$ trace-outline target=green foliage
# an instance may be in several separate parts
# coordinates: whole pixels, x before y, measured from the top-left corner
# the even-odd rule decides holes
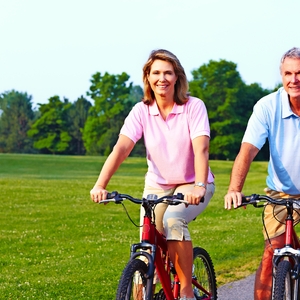
[[[120,129],[123,123],[124,119],[127,115],[132,107],[129,95],[132,87],[132,83],[127,83],[129,76],[125,73],[118,75],[111,75],[106,72],[103,76],[98,72],[92,76],[89,95],[94,101],[94,106],[90,108],[90,112],[83,131],[83,136],[84,144],[88,154],[103,154],[109,148],[111,150],[116,141]]]
[[[74,154],[81,155],[85,154],[85,148],[83,143],[82,134],[85,123],[88,116],[88,112],[92,105],[88,100],[81,96],[81,97],[76,100],[71,106],[68,111],[69,125],[68,131],[72,139],[69,144],[68,150],[68,154]]]
[[[223,60],[217,61],[210,60],[208,64],[204,64],[199,69],[195,69],[192,73],[193,79],[190,83],[190,88],[191,94],[198,97],[204,101],[207,108],[210,121],[211,131],[210,154],[212,159],[234,159],[238,152],[243,135],[254,104],[263,96],[270,92],[261,88],[258,84],[254,84],[247,86],[242,80],[238,71],[236,70],[237,64]]]
[[[135,104],[141,101],[143,97],[143,91],[141,87],[139,86],[133,86],[130,91],[130,94],[128,100],[127,106],[131,109],[133,106]],[[145,157],[146,153],[143,138],[137,142],[135,146],[130,155],[131,156],[141,157]],[[124,118],[125,119],[126,115]]]
[[[40,104],[39,111],[31,111],[31,96],[13,91],[0,95],[0,152],[23,153],[53,153],[83,155],[108,155],[117,141],[120,129],[126,117],[134,105],[142,99],[144,90],[139,86],[134,86],[129,81],[129,75],[124,72],[118,75],[96,72],[91,79],[91,85],[87,94],[92,100],[92,104],[82,96],[72,103],[65,99],[61,101],[58,96],[51,97],[48,104]],[[257,83],[246,85],[238,72],[236,63],[224,60],[215,61],[211,59],[209,62],[192,71],[193,78],[190,82],[190,94],[203,100],[207,108],[211,127],[210,158],[217,160],[233,160],[239,150],[241,141],[254,105],[261,98],[281,86],[279,82],[273,90],[264,89]],[[132,150],[131,156],[145,156],[145,148],[141,139]],[[265,145],[257,156],[255,160],[268,160],[269,156],[268,145]]]
[[[61,101],[58,96],[50,97],[48,104],[40,104],[39,110],[40,112],[40,118],[33,124],[28,132],[28,136],[33,138],[34,142],[34,147],[41,150],[46,153],[50,153],[54,154],[59,153],[64,153],[68,148],[71,137],[68,131],[69,126],[68,117],[68,111],[71,105],[66,98],[64,102]]]
[[[27,131],[30,127],[34,119],[34,113],[32,109],[32,105],[31,101],[32,97],[27,95],[27,93],[22,93],[12,90],[12,91],[4,93],[0,95],[0,152],[21,153],[32,153],[32,141],[27,135]]]

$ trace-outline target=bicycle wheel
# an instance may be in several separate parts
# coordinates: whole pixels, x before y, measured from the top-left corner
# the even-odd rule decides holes
[[[145,277],[148,268],[146,264],[142,260],[138,259],[132,259],[127,265],[123,271],[120,279],[116,297],[116,300],[128,300],[132,299],[137,300],[141,300],[146,298],[145,294],[147,289],[147,281]]]
[[[275,277],[274,282],[274,291],[273,300],[292,300],[292,287],[293,285],[290,272],[291,270],[291,266],[290,262],[286,260],[281,260],[283,261],[280,261],[276,269]]]
[[[194,259],[193,272],[193,280],[200,284],[202,288],[196,286],[196,282],[193,286],[195,296],[197,300],[205,299],[210,300],[217,300],[217,291],[216,278],[213,264],[210,256],[205,249],[196,246],[193,250]]]

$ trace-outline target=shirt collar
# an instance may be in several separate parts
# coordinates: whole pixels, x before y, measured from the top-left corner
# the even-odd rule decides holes
[[[149,111],[150,115],[159,115],[159,111],[156,101],[152,101],[154,102],[150,105],[149,106]],[[174,105],[172,109],[171,114],[179,114],[183,112],[183,105],[177,105],[175,102]]]
[[[288,94],[284,89],[283,87],[282,89],[282,99],[281,103],[282,107],[282,118],[287,118],[293,115],[295,115],[292,110],[290,106],[290,104]]]

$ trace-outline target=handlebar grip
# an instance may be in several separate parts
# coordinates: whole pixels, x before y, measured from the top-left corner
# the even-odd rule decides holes
[[[250,201],[250,197],[248,196],[243,196],[242,199],[242,204],[248,203]]]
[[[176,198],[176,199],[183,200],[184,200],[184,195],[181,193],[177,193]]]
[[[260,196],[256,194],[253,194],[249,196],[242,196],[242,202],[241,206],[245,206],[249,204],[251,204],[256,207],[260,207],[256,204],[259,202],[260,198]]]
[[[105,198],[110,199],[111,199],[115,198],[118,194],[118,192],[116,191],[114,191],[110,193],[107,193],[107,197]]]
[[[176,199],[183,200],[184,200],[184,195],[181,193],[177,193],[176,198]],[[205,200],[203,196],[200,200],[200,203],[204,203],[204,199]]]

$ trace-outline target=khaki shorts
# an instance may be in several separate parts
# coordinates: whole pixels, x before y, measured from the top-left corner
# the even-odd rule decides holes
[[[281,205],[266,204],[264,215],[265,228],[263,229],[264,239],[273,238],[278,236],[284,233],[285,231],[286,207]],[[284,199],[291,198],[300,199],[300,195],[289,195],[282,192],[275,191],[265,187],[265,192],[267,196],[277,199]],[[293,216],[294,218],[294,226],[299,223],[300,219],[299,212],[300,214],[300,206],[299,207],[299,209],[294,210]],[[300,201],[299,200],[299,205],[300,205]]]
[[[190,205],[186,208],[185,204],[181,204],[174,206],[169,206],[163,203],[158,204],[155,209],[155,218],[156,228],[162,233],[166,236],[167,240],[178,240],[180,241],[185,240],[190,241],[191,239],[190,234],[188,228],[188,223],[195,219],[207,206],[214,193],[215,189],[214,183],[208,183],[206,193],[204,199],[204,203],[200,203],[199,205]],[[149,186],[145,186],[144,190],[143,197],[147,197],[147,195],[151,194],[155,194],[159,197],[181,193],[183,194],[194,189],[194,184],[183,184],[185,185],[180,185],[175,188],[166,190],[154,188]],[[144,209],[141,205],[141,216],[140,220],[143,220],[144,213]]]

